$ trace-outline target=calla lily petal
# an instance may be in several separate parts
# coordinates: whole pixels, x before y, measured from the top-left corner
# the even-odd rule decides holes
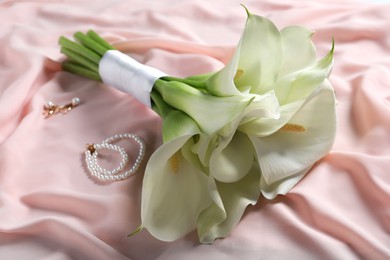
[[[237,69],[242,71],[242,75],[234,81],[238,87],[251,86],[251,92],[261,94],[268,92],[272,87],[277,78],[282,62],[282,44],[280,32],[272,22],[266,18],[250,14],[248,11],[248,18],[246,26],[240,46],[240,56]]]
[[[288,91],[286,91],[287,95],[285,100],[283,101],[279,99],[279,102],[282,104],[293,102],[310,96],[321,84],[325,79],[327,79],[331,71],[333,65],[333,61],[334,43],[332,43],[332,47],[328,54],[317,63],[316,66],[302,71],[299,75],[293,82]],[[278,93],[279,88],[274,90]]]
[[[250,86],[251,92],[262,94],[267,92],[271,89],[272,85],[276,80],[278,73],[282,63],[282,45],[280,32],[272,22],[266,18],[251,14],[247,9],[248,19],[244,31],[231,61],[227,66],[210,78],[207,85],[211,94],[222,96],[237,95],[236,88],[243,92]]]
[[[239,180],[247,174],[252,167],[254,160],[254,151],[252,147],[250,139],[244,134],[238,131],[234,135],[232,139],[226,145],[221,145],[215,149],[211,157],[210,162],[210,174],[217,180],[223,182],[235,182]]]
[[[262,176],[260,180],[260,184],[261,192],[264,197],[268,199],[274,199],[278,194],[284,195],[292,189],[305,175],[312,167],[312,165],[311,165],[306,168],[300,172],[294,174],[271,184],[269,185]]]
[[[262,95],[256,94],[247,94],[250,96],[254,96],[253,100],[244,113],[244,115],[239,124],[245,124],[245,123],[254,119],[267,118],[274,119],[278,119],[280,116],[280,106],[277,98],[274,91],[270,91],[267,93]]]
[[[257,164],[252,164],[253,167],[245,177],[238,181],[233,183],[223,183],[209,179],[214,182],[208,187],[214,187],[218,192],[210,193],[214,201],[210,206],[201,213],[198,220],[198,233],[201,243],[211,243],[218,238],[226,237],[237,224],[241,218],[245,210],[248,205],[254,205],[257,201],[260,195],[260,189],[259,185],[260,179],[259,169]]]
[[[310,96],[316,89],[320,87],[322,83],[329,75],[333,64],[333,60],[334,44],[332,44],[332,47],[328,54],[316,63],[315,66],[309,67],[284,76],[278,79],[274,86],[276,95],[278,98],[280,104],[283,105],[294,102],[298,100],[303,100]]]
[[[202,211],[198,218],[197,227],[199,239],[201,243],[211,243],[220,236],[212,229],[216,226],[225,221],[227,214],[215,180],[211,175],[209,175],[208,184],[208,190],[212,203],[206,208]]]
[[[195,140],[199,140],[201,136],[205,136],[202,134],[198,134],[200,135],[196,135],[191,138],[185,143],[181,149],[182,154],[186,161],[190,163],[193,167],[197,167],[200,170],[205,174],[208,174],[208,167],[204,165],[200,158],[208,156],[203,154],[203,151],[198,152],[200,153],[194,152],[193,153],[193,148],[196,144],[195,145]]]
[[[283,106],[279,108],[279,117],[272,117],[256,118],[252,120],[244,122],[240,125],[238,129],[243,132],[251,136],[262,137],[271,135],[279,129],[290,120],[293,115],[297,112],[304,102],[304,100],[294,102]]]
[[[165,143],[179,136],[193,135],[197,134],[201,132],[197,124],[193,119],[183,112],[179,110],[171,110],[166,116],[163,122],[163,126],[162,130],[164,143]]]
[[[322,86],[324,81],[326,81],[332,67],[333,61],[334,44],[327,55],[323,58],[313,67],[287,75],[280,79],[275,84],[275,94],[280,104],[280,118],[258,118],[248,122],[244,122],[240,125],[239,129],[247,134],[259,137],[267,136],[273,133],[289,121],[294,114],[298,111],[310,96],[317,93],[318,89]]]
[[[206,82],[207,90],[212,94],[216,96],[222,96],[220,97],[229,96],[241,95],[241,92],[237,88],[234,82],[235,75],[237,74],[237,69],[240,52],[240,42],[233,56],[229,63],[219,71],[210,77]]]
[[[221,158],[229,159],[227,157],[223,156],[218,159],[215,157],[211,159],[211,153],[215,150],[214,154],[218,154],[223,151],[232,139],[238,127],[241,123],[254,118],[272,118],[276,119],[279,118],[279,106],[278,101],[273,91],[271,91],[263,95],[253,94],[249,94],[249,98],[253,100],[247,108],[237,117],[212,135],[200,135],[197,142],[191,148],[194,153],[199,155],[199,158],[205,167],[210,167],[209,161],[220,160],[225,161]],[[246,146],[241,144],[239,148],[232,148],[232,150],[240,151],[240,149],[244,149],[250,151],[251,144],[249,142]],[[238,160],[243,162],[249,159],[245,158],[232,158],[231,164],[236,165],[233,161]],[[220,165],[220,163],[213,163],[216,165]],[[236,157],[241,157],[241,154]],[[219,172],[223,172],[220,169]]]
[[[283,63],[278,77],[297,71],[310,67],[316,64],[316,52],[315,47],[311,39],[313,32],[303,27],[297,26],[290,26],[281,30],[282,41],[283,51]]]
[[[266,183],[271,184],[301,171],[324,156],[331,148],[335,139],[336,124],[335,103],[334,92],[327,80],[316,96],[311,99],[293,116],[289,122],[291,127],[285,131],[281,130],[267,137],[259,138],[251,136],[250,137],[255,147],[262,174]]]
[[[198,214],[211,204],[207,188],[208,176],[189,163],[183,156],[179,149],[193,136],[189,135],[177,138],[163,145],[152,155],[146,168],[143,182],[141,211],[142,227],[147,229],[152,235],[161,240],[166,241],[172,241],[181,237],[193,230],[196,225]]]
[[[197,137],[198,140],[191,146],[191,152],[198,155],[198,157],[200,161],[204,167],[209,167],[209,160],[212,152],[217,140],[218,136],[214,135],[211,136],[202,134]]]

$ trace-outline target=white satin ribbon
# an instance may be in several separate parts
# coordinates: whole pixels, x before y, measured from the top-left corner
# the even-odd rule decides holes
[[[115,50],[108,50],[103,56],[99,64],[99,73],[104,83],[112,86],[119,90],[132,95],[141,102],[150,107],[151,108],[150,93],[156,80],[161,77],[166,76],[166,74],[157,69],[140,63],[127,55]]]

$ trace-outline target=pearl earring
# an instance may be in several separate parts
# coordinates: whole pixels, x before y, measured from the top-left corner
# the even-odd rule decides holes
[[[43,114],[45,119],[46,119],[56,114],[60,113],[65,114],[71,110],[76,107],[80,104],[80,99],[76,97],[74,98],[73,98],[71,103],[61,106],[56,105],[52,102],[50,101],[45,105],[43,107]]]
[[[90,171],[92,175],[101,180],[106,181],[112,181],[123,180],[135,173],[141,164],[145,154],[145,144],[143,140],[139,137],[133,134],[127,133],[122,134],[118,134],[108,138],[100,144],[88,144],[85,153],[85,158],[88,170]],[[101,149],[105,149],[117,152],[121,155],[122,159],[118,167],[112,170],[105,169],[98,164],[98,158],[99,150],[103,150]],[[117,145],[113,145],[112,143],[121,139],[129,139],[133,141],[139,145],[139,150],[137,158],[132,166],[128,166],[128,156],[125,150],[121,147]],[[129,169],[125,171],[126,165]]]

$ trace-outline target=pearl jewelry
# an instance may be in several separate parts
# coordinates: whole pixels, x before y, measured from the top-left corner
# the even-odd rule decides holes
[[[118,134],[108,138],[100,144],[93,144],[87,145],[87,149],[85,152],[85,156],[87,167],[91,174],[97,178],[104,181],[112,181],[123,180],[135,173],[141,164],[143,160],[145,153],[145,144],[143,140],[139,137],[133,134],[127,133]],[[98,151],[104,149],[109,150],[117,152],[121,155],[122,159],[117,168],[110,170],[105,169],[98,164]],[[134,163],[129,169],[125,171],[125,169],[128,163],[128,156],[125,150],[121,147],[117,145],[113,145],[112,143],[122,139],[128,139],[132,140],[139,145],[139,150],[138,155]]]
[[[80,99],[78,97],[74,97],[72,100],[72,105],[75,106],[79,105],[80,103]]]
[[[54,104],[52,101],[47,102],[47,104],[43,106],[43,114],[45,119],[46,119],[54,115],[61,113],[61,114],[65,114],[72,110],[73,108],[77,107],[80,103],[81,102],[79,98],[75,97],[72,100],[72,102],[62,106]]]

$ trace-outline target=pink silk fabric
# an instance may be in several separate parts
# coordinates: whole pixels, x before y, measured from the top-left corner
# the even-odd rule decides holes
[[[390,259],[390,4],[372,4],[346,0],[301,1],[281,0],[230,0],[196,1],[192,0],[116,1],[34,0],[0,1],[0,259],[275,259]],[[276,197],[272,202],[260,197],[257,205],[248,208],[242,220],[227,238],[218,240],[212,245],[199,245],[196,231],[177,241],[169,243],[158,241],[145,230],[132,237],[126,237],[140,225],[140,196],[145,161],[135,175],[126,180],[113,183],[99,183],[87,172],[84,160],[85,144],[98,143],[115,134],[127,132],[137,134],[146,141],[146,160],[161,143],[161,121],[155,113],[131,97],[102,84],[60,71],[58,63],[63,59],[57,42],[60,35],[71,37],[74,32],[94,29],[119,49],[146,64],[157,68],[171,75],[183,77],[217,70],[229,61],[245,24],[246,14],[240,3],[244,3],[251,12],[270,18],[280,29],[289,25],[301,25],[316,31],[313,37],[320,57],[330,49],[333,36],[335,41],[334,68],[330,79],[336,91],[338,123],[337,137],[333,148],[288,195]],[[69,103],[74,96],[80,98],[82,104],[67,114],[43,119],[42,106],[49,101],[59,104]],[[129,143],[122,143],[132,159],[136,155],[137,147]],[[116,163],[114,156],[101,163],[107,166]]]

